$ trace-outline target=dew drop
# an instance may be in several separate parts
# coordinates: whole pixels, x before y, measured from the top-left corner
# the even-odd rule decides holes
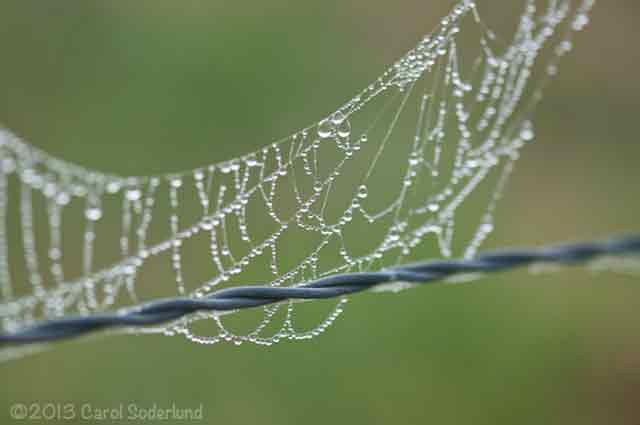
[[[140,199],[141,197],[141,191],[138,189],[129,189],[126,194],[126,198],[130,201],[136,201]]]
[[[176,188],[176,189],[181,187],[182,185],[182,180],[179,178],[173,178],[170,183],[171,185],[171,187]]]
[[[194,171],[194,179],[197,181],[202,181],[204,178],[204,174],[203,170],[199,169]]]
[[[419,156],[418,152],[413,152],[410,157],[409,160],[409,164],[412,166],[418,165],[421,161],[423,159]]]
[[[56,195],[57,190],[57,186],[52,183],[48,183],[44,185],[44,187],[43,192],[46,197],[50,198]]]
[[[207,218],[202,221],[201,226],[203,230],[208,231],[212,230],[214,226],[213,223],[213,221],[209,218]]]
[[[117,193],[120,189],[120,183],[119,183],[115,181],[112,181],[108,183],[106,187],[108,193],[113,194]]]
[[[366,198],[368,195],[368,190],[367,186],[363,184],[364,185],[360,185],[358,189],[358,197],[362,199]]]
[[[349,121],[345,120],[338,125],[337,129],[337,133],[339,137],[345,138],[349,137],[351,132],[351,125]]]
[[[90,207],[86,209],[85,214],[86,218],[91,221],[97,221],[101,219],[102,217],[102,211],[100,208],[96,207]]]
[[[525,141],[531,141],[533,140],[535,136],[531,122],[527,121],[523,124],[523,126],[520,132],[520,138]]]
[[[480,226],[479,231],[485,233],[489,233],[493,231],[493,226],[491,223],[487,222],[485,223],[484,223]]]
[[[82,185],[75,185],[73,186],[72,187],[72,191],[74,195],[80,197],[84,197],[87,193],[87,188]]]
[[[0,164],[0,166],[2,170],[5,174],[9,174],[13,172],[16,168],[14,159],[9,158],[4,158]]]
[[[338,111],[334,113],[331,118],[332,123],[336,125],[336,126],[341,124],[345,121],[346,117],[345,116],[341,111]]]
[[[67,205],[70,201],[70,196],[68,193],[64,192],[59,192],[56,197],[56,203],[61,206]]]
[[[335,128],[333,124],[330,120],[326,119],[325,119],[318,124],[317,132],[319,137],[323,139],[325,139],[333,136],[335,131]]]
[[[589,19],[587,15],[583,13],[577,15],[572,25],[573,30],[578,31],[582,30],[588,23]]]

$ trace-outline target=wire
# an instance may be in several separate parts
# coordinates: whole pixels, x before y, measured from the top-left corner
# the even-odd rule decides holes
[[[376,272],[363,272],[339,274],[312,281],[297,287],[244,286],[222,289],[201,298],[174,298],[158,300],[118,313],[68,317],[44,321],[14,332],[0,334],[0,347],[55,341],[119,327],[141,327],[166,323],[197,312],[206,311],[225,311],[252,308],[289,300],[304,300],[332,298],[364,291],[385,283],[406,282],[417,284],[433,283],[457,275],[472,273],[493,273],[533,264],[555,264],[568,265],[580,263],[604,256],[617,256],[631,254],[640,254],[640,235],[613,238],[608,241],[575,243],[553,246],[530,250],[506,250],[486,252],[472,259],[433,261],[404,265]]]

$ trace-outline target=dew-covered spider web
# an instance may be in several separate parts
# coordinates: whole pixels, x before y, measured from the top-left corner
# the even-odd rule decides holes
[[[523,0],[511,2],[475,2],[459,0],[434,30],[355,97],[317,123],[241,157],[186,172],[147,177],[122,177],[90,170],[53,157],[4,130],[0,132],[0,312],[3,332],[15,331],[40,320],[71,315],[88,315],[131,308],[144,302],[167,297],[202,297],[218,289],[238,285],[295,286],[334,273],[377,270],[415,260],[456,256],[471,257],[494,227],[493,212],[522,148],[534,139],[533,112],[549,79],[556,74],[559,61],[572,47],[572,35],[586,25],[593,0]],[[337,302],[281,303],[236,314],[198,313],[157,328],[130,330],[179,335],[200,343],[248,341],[268,345],[283,339],[307,339],[324,331],[343,311],[346,299]]]

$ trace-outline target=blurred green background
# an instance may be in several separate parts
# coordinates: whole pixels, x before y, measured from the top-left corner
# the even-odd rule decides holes
[[[58,345],[54,350],[0,366],[0,417],[6,423],[10,405],[17,402],[77,402],[103,407],[132,402],[147,405],[194,407],[203,404],[205,423],[272,424],[387,423],[482,424],[640,424],[640,290],[637,277],[575,268],[542,275],[521,271],[483,278],[475,284],[416,289],[395,295],[365,294],[351,299],[344,316],[322,336],[303,343],[284,343],[268,348],[229,345],[199,346],[180,339],[149,336],[78,340]],[[35,145],[65,159],[105,171],[137,175],[185,169],[230,158],[277,139],[331,111],[372,80],[435,25],[452,3],[444,1],[236,1],[39,2],[3,0],[0,4],[0,122]],[[497,229],[484,248],[595,238],[639,229],[637,116],[640,105],[640,84],[636,76],[640,58],[636,53],[638,2],[622,1],[597,3],[589,28],[578,36],[576,49],[566,60],[537,114],[537,143],[526,147],[496,214]]]

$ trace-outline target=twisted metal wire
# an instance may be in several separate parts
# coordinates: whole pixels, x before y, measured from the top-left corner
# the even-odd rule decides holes
[[[305,300],[333,298],[367,290],[383,284],[394,282],[406,282],[416,284],[431,283],[458,275],[473,273],[492,273],[534,264],[552,264],[569,265],[592,260],[598,257],[640,254],[640,234],[597,242],[587,242],[559,245],[530,250],[504,250],[487,252],[470,259],[434,261],[404,265],[376,272],[362,272],[338,274],[312,281],[297,287],[244,286],[222,289],[202,298],[173,298],[154,301],[123,312],[84,316],[74,316],[44,321],[15,332],[0,334],[0,347],[55,341],[104,330],[122,327],[142,327],[170,322],[190,314],[203,311],[225,311],[252,308],[289,300]]]

